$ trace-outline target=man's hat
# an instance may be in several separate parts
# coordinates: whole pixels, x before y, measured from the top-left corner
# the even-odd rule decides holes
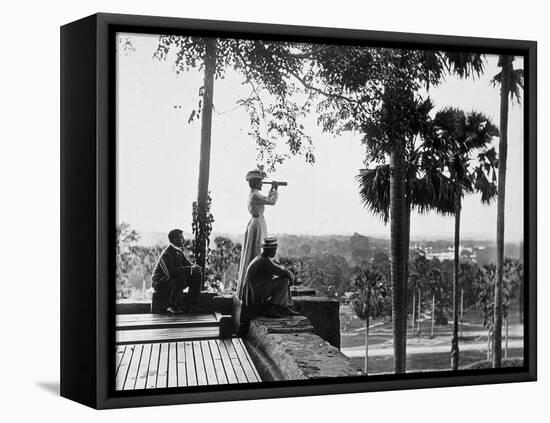
[[[273,237],[265,237],[264,240],[263,244],[260,246],[264,249],[276,249],[278,245],[277,238]]]
[[[252,179],[262,179],[268,176],[267,175],[263,170],[257,169],[255,169],[248,172],[247,171],[246,177],[246,181],[250,181]]]

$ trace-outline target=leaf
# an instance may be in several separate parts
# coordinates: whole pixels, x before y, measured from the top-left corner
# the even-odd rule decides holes
[[[192,123],[193,120],[196,113],[197,112],[193,109],[188,119],[188,124]]]

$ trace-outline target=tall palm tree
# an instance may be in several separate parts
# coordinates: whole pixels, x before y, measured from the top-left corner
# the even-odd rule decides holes
[[[502,361],[502,325],[503,319],[502,314],[503,282],[504,250],[505,204],[506,171],[507,161],[508,137],[508,123],[509,101],[510,98],[520,101],[520,93],[523,88],[523,69],[513,69],[514,56],[500,55],[498,63],[501,70],[494,78],[493,82],[500,85],[500,130],[499,153],[498,186],[497,217],[497,258],[495,284],[494,335],[494,342],[493,367],[497,368],[501,367]]]
[[[411,206],[415,200],[411,197],[407,198],[408,191],[414,182],[409,183],[411,169],[406,160],[406,141],[400,144],[398,139],[394,139],[393,147],[390,152],[390,195],[392,275],[392,283],[394,287],[394,351],[395,373],[406,372],[407,295],[408,270],[410,235],[410,216]],[[445,74],[455,74],[462,78],[474,77],[484,71],[484,55],[475,53],[418,51],[418,68],[423,75],[420,80],[428,90],[431,85],[437,85],[443,81]],[[437,186],[444,189],[428,191],[429,195],[418,198],[417,206],[422,211],[426,211],[434,207],[444,214],[449,212],[448,204],[455,201],[454,191],[446,179],[436,170],[431,169],[426,172],[426,178],[423,182],[435,182]],[[420,183],[420,193],[425,194],[426,184]],[[413,128],[409,128],[405,133],[415,129],[413,119]]]
[[[434,123],[438,135],[448,147],[447,155],[444,159],[443,167],[447,169],[452,183],[456,186],[457,196],[455,200],[454,265],[453,292],[453,333],[451,347],[451,370],[458,370],[459,360],[459,346],[458,342],[459,312],[460,226],[463,196],[476,192],[481,194],[481,203],[488,204],[496,197],[496,173],[497,159],[495,149],[491,145],[494,137],[498,136],[498,130],[489,118],[480,113],[472,112],[467,114],[457,108],[447,108],[435,114]]]
[[[392,271],[394,330],[394,348],[399,359],[395,360],[397,373],[405,371],[405,359],[407,300],[406,296],[407,288],[410,229],[410,216],[413,209],[423,214],[433,209],[442,214],[454,214],[457,193],[456,188],[440,169],[441,157],[447,154],[447,146],[435,136],[431,119],[429,114],[433,107],[431,100],[427,100],[415,100],[414,107],[410,107],[409,116],[415,116],[408,120],[409,137],[396,152],[403,164],[397,166],[395,160],[390,160],[390,164],[384,164],[371,168],[362,169],[357,177],[360,187],[360,195],[363,203],[369,210],[383,219],[384,223],[391,222],[392,244],[391,254],[392,260]],[[394,234],[399,234],[399,242],[394,242]],[[396,189],[400,192],[396,199]]]

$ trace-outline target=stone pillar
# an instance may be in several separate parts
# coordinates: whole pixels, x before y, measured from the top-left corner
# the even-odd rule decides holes
[[[335,347],[340,349],[340,329],[339,306],[339,301],[328,297],[308,296],[293,296],[294,306],[303,316],[307,317],[314,329],[314,333],[322,338]]]
[[[317,294],[316,290],[307,286],[301,285],[292,285],[290,289],[291,294],[293,297],[302,296],[316,296]]]

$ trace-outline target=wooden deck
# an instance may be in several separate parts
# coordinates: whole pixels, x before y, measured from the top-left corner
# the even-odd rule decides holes
[[[116,351],[116,390],[150,389],[161,388],[261,382],[260,377],[241,339],[237,338],[231,339],[213,339],[194,341],[153,343],[118,345]]]
[[[201,313],[203,314],[180,315],[140,314],[116,315],[116,322],[117,329],[116,334],[116,344],[129,344],[147,342],[153,342],[195,340],[215,338],[219,336],[219,320],[221,316],[214,313]]]
[[[129,390],[245,383],[261,382],[260,377],[250,357],[242,340],[238,338],[220,339],[220,315],[213,313],[186,315],[132,314],[116,316],[116,390]]]
[[[195,313],[197,314],[185,315],[144,314],[122,314],[116,315],[116,324],[117,328],[126,329],[146,329],[164,327],[162,328],[178,327],[217,326],[220,316],[218,313]]]

